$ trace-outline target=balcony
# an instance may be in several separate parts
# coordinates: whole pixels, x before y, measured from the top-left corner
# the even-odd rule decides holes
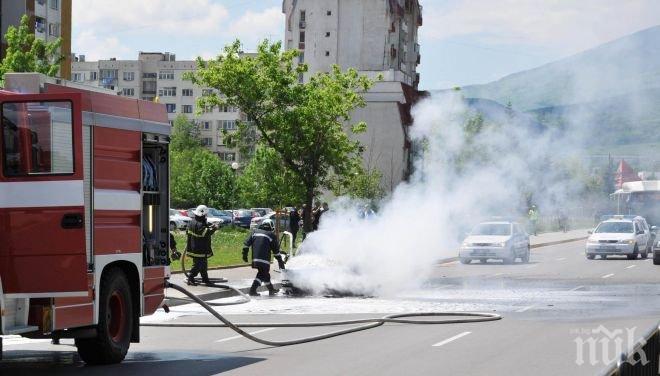
[[[305,44],[304,42],[300,42],[298,45],[298,49],[304,50],[305,48]]]

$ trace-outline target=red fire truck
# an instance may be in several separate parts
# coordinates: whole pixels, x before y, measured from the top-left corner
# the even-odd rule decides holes
[[[0,335],[16,334],[31,338],[74,338],[81,359],[90,364],[116,363],[123,360],[131,343],[140,340],[139,316],[152,314],[163,303],[165,281],[169,274],[168,260],[169,159],[168,148],[170,129],[164,105],[117,96],[102,90],[47,78],[40,74],[6,74],[4,90],[0,91],[0,110],[2,117],[0,171]]]

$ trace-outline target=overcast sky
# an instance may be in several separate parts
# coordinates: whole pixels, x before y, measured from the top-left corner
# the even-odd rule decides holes
[[[420,28],[421,60],[421,89],[438,89],[461,85],[490,82],[511,73],[541,65],[651,26],[660,24],[660,0],[419,0],[423,6],[424,25]],[[87,60],[115,57],[119,59],[137,59],[137,51],[166,51],[175,53],[178,60],[215,56],[225,44],[237,38],[243,42],[246,50],[253,50],[257,42],[263,38],[282,39],[284,28],[284,17],[281,11],[281,0],[73,0],[73,52],[87,55]]]

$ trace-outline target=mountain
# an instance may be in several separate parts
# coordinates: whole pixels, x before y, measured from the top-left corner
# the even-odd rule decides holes
[[[604,44],[564,59],[529,70],[513,74],[488,84],[467,86],[460,89],[466,98],[480,98],[493,100],[502,104],[511,103],[514,109],[524,111],[550,107],[592,102],[660,88],[660,25],[658,25]]]

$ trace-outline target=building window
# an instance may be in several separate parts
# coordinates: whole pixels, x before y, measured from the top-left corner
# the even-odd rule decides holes
[[[193,106],[191,105],[182,105],[182,113],[192,113],[193,111]]]
[[[133,81],[135,77],[135,72],[123,72],[123,80],[126,81]]]
[[[330,37],[330,32],[326,32],[325,35],[325,37]]]
[[[174,80],[174,73],[171,71],[162,71],[160,72],[159,73],[158,78],[162,80]]]
[[[73,73],[72,78],[73,81],[80,82],[84,81],[84,73]]]
[[[49,26],[49,35],[52,36],[59,37],[59,24],[55,23],[51,23],[47,26]]]
[[[299,42],[300,44],[304,44],[305,42],[305,31],[300,31],[299,36]]]
[[[330,51],[325,51],[325,56],[330,56]]]
[[[218,153],[219,158],[224,161],[229,162],[237,161],[236,160],[236,153],[232,152],[220,152],[222,153]]]
[[[327,16],[331,16],[332,15],[332,11],[331,10],[327,10],[326,14]]]
[[[182,89],[182,96],[193,96],[193,89]]]
[[[143,81],[143,90],[142,90],[144,94],[156,94],[156,91],[157,85],[155,81]]]
[[[134,88],[123,88],[122,91],[122,95],[125,96],[134,96],[135,94]]]
[[[96,81],[98,78],[98,72],[94,71],[90,72],[89,73],[89,80],[92,81]]]
[[[46,25],[47,23],[45,18],[39,17],[35,17],[35,31],[39,33],[45,33],[46,29]]]
[[[58,10],[59,8],[59,0],[49,0],[49,4],[51,9]]]
[[[157,78],[157,74],[155,73],[143,73],[143,78],[148,79],[153,79]]]
[[[301,10],[300,13],[300,20],[301,22],[305,22],[306,20],[306,12],[305,10]]]
[[[300,53],[299,51],[298,60],[298,64],[303,64],[304,62],[304,53],[302,50]]]
[[[202,92],[202,96],[209,96],[213,93],[213,89],[203,89]]]
[[[162,97],[172,97],[176,96],[176,87],[165,87],[161,89],[160,89],[158,95]]]
[[[211,130],[211,122],[209,121],[205,121],[200,125],[202,125],[202,129],[207,130]]]
[[[166,104],[166,107],[167,113],[176,113],[176,104]]]
[[[236,128],[236,121],[234,120],[223,120],[222,123],[222,129],[225,130],[229,131],[230,130],[235,130]]]
[[[298,76],[298,81],[299,83],[303,83],[304,81],[304,77],[303,73],[299,73]]]
[[[205,138],[201,138],[201,142],[202,146],[211,146],[212,144],[212,138],[204,137]]]

